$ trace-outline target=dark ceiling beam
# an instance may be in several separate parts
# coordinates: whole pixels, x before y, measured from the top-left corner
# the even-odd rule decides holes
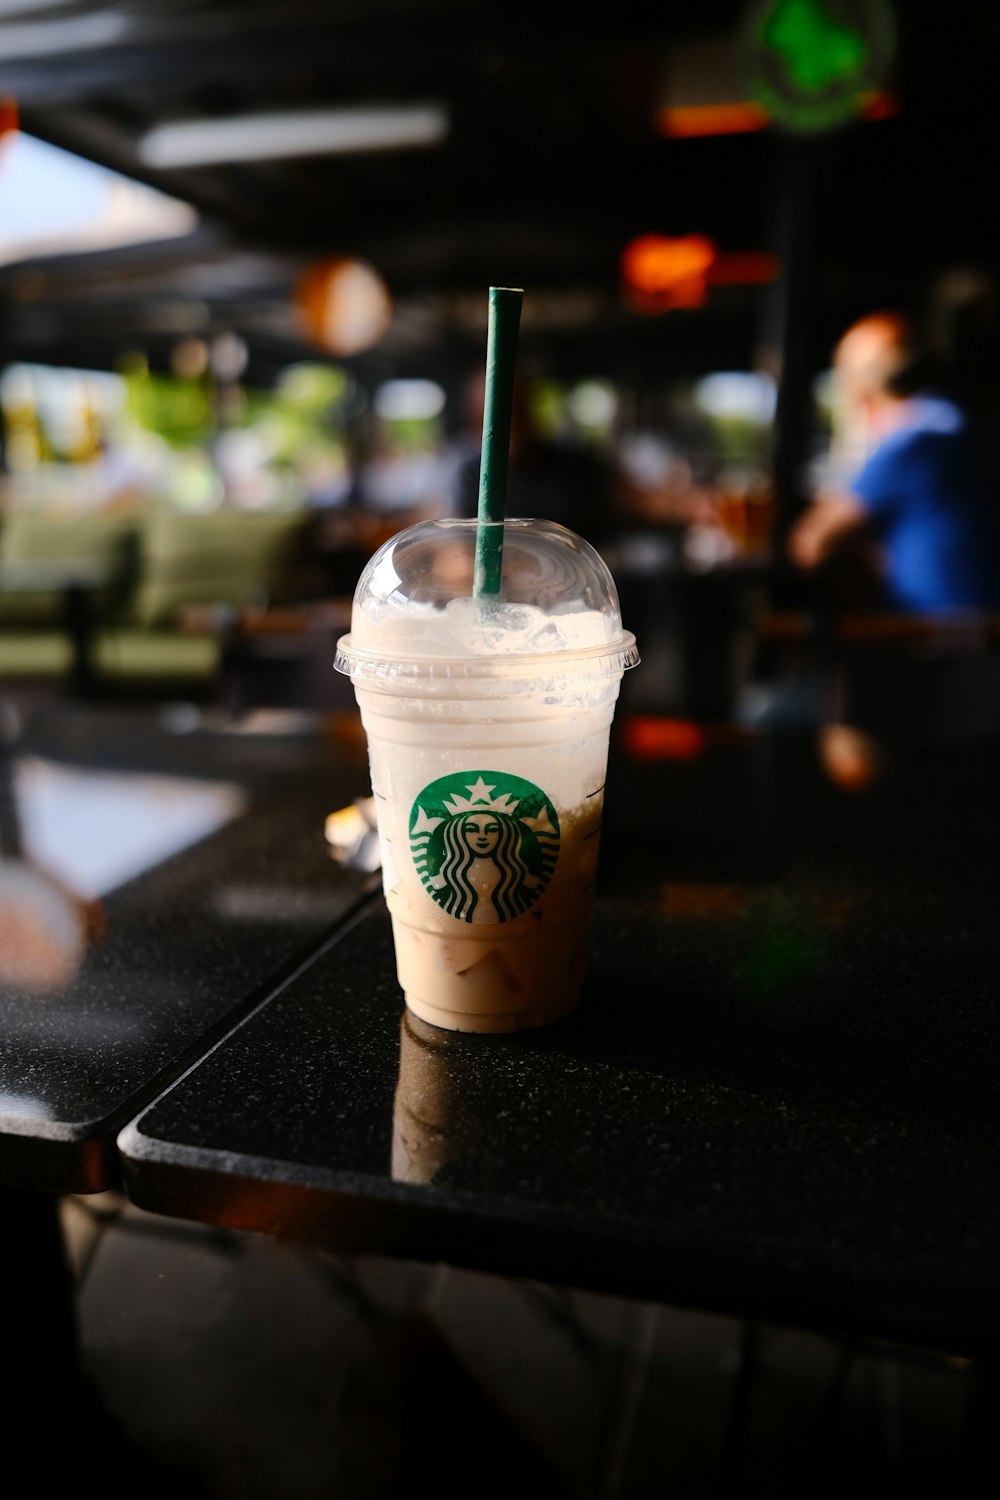
[[[223,82],[259,86],[305,69],[325,71],[341,85],[361,84],[367,89],[393,86],[394,73],[418,82],[423,76],[465,72],[477,58],[487,65],[506,56],[529,56],[535,60],[588,54],[605,57],[612,48],[650,45],[691,28],[691,15],[679,15],[680,7],[623,4],[577,8],[512,3],[500,9],[491,5],[446,4],[409,10],[375,4],[364,15],[336,16],[318,23],[314,14],[276,5],[261,13],[236,2],[200,10],[158,16],[124,13],[132,31],[107,44],[58,50],[58,21],[51,21],[53,44],[43,55],[3,57],[3,24],[0,28],[0,89],[18,99],[22,108],[47,103],[63,106],[134,88],[165,91],[170,98]],[[704,30],[739,13],[738,4],[701,6],[697,24]]]
[[[53,45],[44,55],[3,58],[3,27],[0,31],[0,76],[4,90],[18,99],[22,107],[44,103],[63,105],[101,98],[128,89],[161,90],[172,98],[218,83],[258,84],[303,69],[326,65],[341,71],[356,70],[368,79],[377,63],[380,36],[383,68],[388,72],[393,55],[417,56],[429,51],[439,56],[460,45],[453,26],[438,37],[438,28],[429,20],[414,31],[404,23],[387,33],[384,24],[302,23],[294,17],[260,20],[237,5],[184,14],[171,19],[128,17],[135,36],[98,46],[57,51],[58,32],[53,29]]]

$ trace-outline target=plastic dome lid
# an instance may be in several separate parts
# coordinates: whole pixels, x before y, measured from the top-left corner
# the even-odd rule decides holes
[[[610,571],[598,552],[579,535],[556,523],[528,518],[509,518],[503,524],[502,593],[473,598],[477,520],[446,519],[421,522],[394,535],[373,555],[361,574],[354,597],[350,635],[338,642],[336,668],[350,675],[467,675],[496,668],[498,659],[558,657],[560,670],[620,671],[638,663],[633,636],[622,628],[617,590]]]

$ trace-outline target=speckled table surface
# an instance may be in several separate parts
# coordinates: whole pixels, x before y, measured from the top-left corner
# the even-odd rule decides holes
[[[407,1019],[395,977],[389,924],[378,894],[284,986],[250,1010],[222,1041],[121,1133],[126,1188],[141,1208],[358,1251],[416,1257],[959,1353],[993,1352],[1000,1329],[996,1268],[1000,1254],[1000,1025],[995,984],[1000,944],[992,876],[998,805],[991,750],[897,758],[882,792],[863,799],[822,783],[806,758],[737,747],[720,758],[629,769],[611,798],[588,976],[578,1011],[548,1028],[504,1037],[446,1033]]]
[[[0,1182],[8,1186],[56,1192],[92,1192],[121,1183],[115,1137],[123,1125],[241,1014],[306,957],[371,884],[371,878],[341,868],[332,861],[324,836],[325,815],[368,790],[364,757],[343,754],[321,733],[240,734],[231,726],[205,726],[182,714],[63,711],[29,720],[16,748],[26,836],[34,834],[50,869],[78,845],[58,876],[109,883],[86,892],[97,915],[76,961],[58,964],[43,985],[23,983],[25,969],[9,951],[0,964]],[[8,933],[9,942],[38,940],[22,920]],[[20,888],[4,887],[12,904]]]

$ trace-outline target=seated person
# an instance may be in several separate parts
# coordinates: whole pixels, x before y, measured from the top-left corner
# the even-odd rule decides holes
[[[867,606],[926,616],[1000,610],[1000,445],[994,425],[943,392],[960,388],[951,371],[948,384],[933,385],[917,350],[909,319],[884,311],[864,318],[848,329],[835,350],[834,373],[841,405],[837,413],[843,445],[837,482],[824,487],[789,535],[789,554],[800,567],[814,570],[841,558],[853,546],[855,559],[873,542],[875,594],[864,601]],[[847,659],[834,666],[832,678],[818,684],[828,705],[818,724],[820,761],[829,778],[847,791],[868,792],[886,777],[890,746],[903,739],[934,737],[951,720],[950,675],[928,676],[923,657],[884,660],[877,654]]]
[[[789,552],[795,564],[813,570],[831,558],[844,543],[866,533],[879,544],[881,605],[917,613],[1000,609],[1000,444],[995,434],[933,388],[921,371],[910,321],[900,314],[885,312],[867,316],[848,329],[835,350],[834,375],[842,405],[841,418],[850,431],[862,433],[865,453],[859,467],[832,492],[820,494],[789,533]]]

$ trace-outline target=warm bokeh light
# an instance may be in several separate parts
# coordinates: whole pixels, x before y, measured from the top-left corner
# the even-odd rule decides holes
[[[674,139],[687,139],[759,132],[772,125],[772,117],[764,106],[749,100],[663,107],[656,116],[656,128],[663,136]],[[890,118],[900,114],[901,102],[895,94],[882,90],[871,90],[860,97],[857,111],[860,118],[871,123]]]
[[[706,273],[706,280],[711,286],[767,284],[776,280],[780,272],[780,259],[772,253],[761,251],[747,251],[718,255]]]
[[[672,237],[655,234],[644,234],[633,239],[622,253],[620,264],[623,298],[633,310],[643,314],[654,315],[675,308],[698,308],[705,304],[710,286],[763,284],[776,280],[780,269],[779,259],[769,252],[751,251],[721,254],[711,239],[701,234]]]
[[[707,236],[693,234],[675,238],[652,234],[636,237],[626,248],[622,257],[622,272],[627,282],[638,291],[647,293],[675,291],[694,281],[700,281],[718,253],[714,244]]]
[[[702,726],[686,720],[647,715],[637,715],[626,719],[622,731],[624,747],[630,758],[639,761],[653,761],[663,759],[689,761],[697,760],[705,749],[705,734]]]
[[[886,757],[884,747],[873,736],[854,726],[835,722],[824,725],[820,731],[818,749],[820,764],[830,780],[843,790],[856,795],[871,792],[884,777],[886,770]]]
[[[659,760],[694,761],[710,750],[748,743],[756,737],[755,731],[739,724],[723,722],[708,724],[683,718],[649,714],[634,714],[625,718],[620,729],[622,747],[628,757],[636,761],[650,762]]]
[[[722,103],[666,107],[658,112],[657,127],[660,133],[671,138],[689,138],[755,132],[765,129],[770,123],[770,116],[764,108],[750,101],[735,101]]]
[[[0,143],[7,136],[17,131],[19,127],[19,116],[16,101],[9,96],[0,96]]]
[[[338,357],[349,357],[374,347],[387,332],[392,316],[392,301],[385,283],[372,267],[363,262],[346,258],[332,258],[308,266],[295,287],[293,301],[303,332],[317,346]]]
[[[625,295],[639,311],[661,311],[671,307],[695,308],[703,305],[707,295],[706,273],[717,257],[716,246],[707,236],[695,234],[678,237],[646,234],[631,240],[622,254],[620,265]]]

